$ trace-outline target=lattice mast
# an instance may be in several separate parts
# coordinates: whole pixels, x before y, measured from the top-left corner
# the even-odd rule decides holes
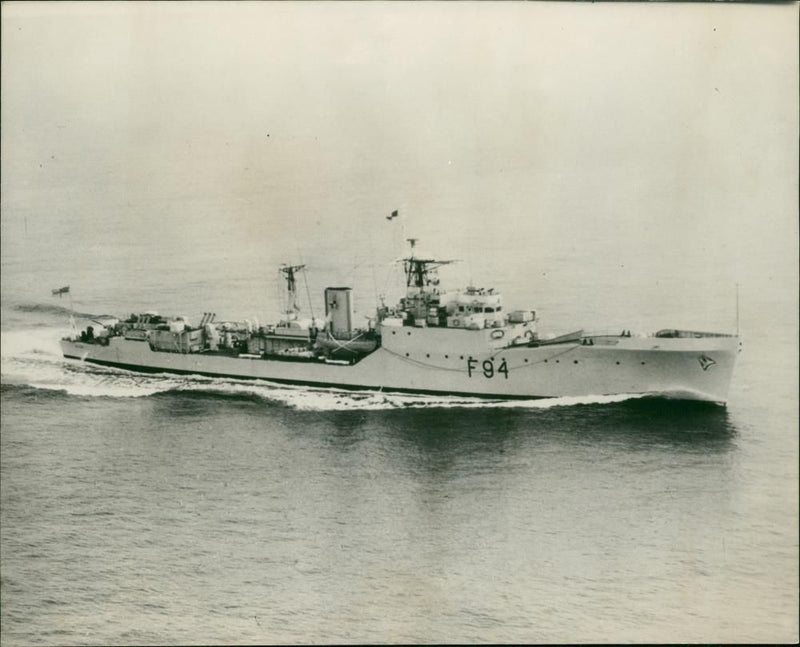
[[[297,265],[288,265],[284,264],[278,269],[285,277],[287,284],[286,308],[285,313],[288,319],[296,319],[300,308],[297,303],[297,299],[296,280],[295,273],[305,267],[305,264]]]

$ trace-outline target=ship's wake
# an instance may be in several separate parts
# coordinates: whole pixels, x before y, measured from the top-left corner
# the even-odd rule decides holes
[[[502,408],[545,409],[580,405],[616,403],[645,397],[641,394],[598,395],[521,400],[491,399],[459,396],[406,394],[374,390],[358,391],[330,388],[315,388],[278,384],[263,380],[245,380],[209,377],[197,375],[144,374],[63,359],[57,339],[67,331],[37,328],[3,332],[0,336],[2,376],[2,384],[28,387],[80,397],[107,398],[135,398],[155,396],[206,395],[210,397],[256,399],[267,404],[312,411],[355,410],[378,410],[412,408]]]

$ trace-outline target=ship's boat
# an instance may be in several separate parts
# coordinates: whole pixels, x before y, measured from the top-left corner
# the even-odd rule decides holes
[[[256,379],[305,385],[407,392],[522,398],[623,394],[639,394],[725,403],[740,342],[737,335],[666,328],[649,335],[635,335],[625,329],[617,335],[593,335],[580,330],[550,338],[540,337],[537,328],[538,319],[535,309],[505,310],[502,295],[494,289],[473,286],[449,291],[439,288],[438,268],[451,262],[417,252],[412,238],[410,252],[402,259],[406,281],[406,294],[395,307],[380,306],[364,328],[354,325],[352,288],[341,286],[325,288],[325,319],[300,318],[296,295],[296,276],[304,265],[286,265],[279,268],[287,282],[285,315],[275,324],[261,325],[256,321],[217,321],[216,313],[206,312],[195,327],[186,316],[164,317],[155,312],[133,314],[126,319],[98,318],[81,333],[61,339],[63,354],[68,358],[131,370]]]

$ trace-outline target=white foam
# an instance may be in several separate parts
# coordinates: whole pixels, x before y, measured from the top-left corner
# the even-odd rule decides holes
[[[61,352],[58,340],[69,333],[68,329],[40,328],[29,329],[6,331],[0,332],[0,362],[8,359],[31,356],[41,356],[61,359]]]
[[[171,380],[161,375],[163,391],[190,391],[255,396],[300,410],[315,411],[370,410],[381,410],[415,408],[500,408],[539,409],[590,404],[605,404],[645,397],[641,394],[622,394],[602,396],[581,396],[523,400],[493,400],[484,398],[442,395],[422,395],[372,391],[354,391],[331,388],[315,388],[277,384],[261,380],[249,381],[189,376],[180,380]]]

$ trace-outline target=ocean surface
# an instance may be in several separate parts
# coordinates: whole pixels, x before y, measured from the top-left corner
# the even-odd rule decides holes
[[[798,432],[797,5],[792,3],[342,3],[33,3],[3,3],[0,261],[0,642],[3,647],[77,644],[798,642]],[[72,311],[83,329],[94,316],[145,312],[273,323],[281,311],[280,263],[306,264],[299,286],[303,314],[320,316],[325,286],[352,286],[359,323],[403,294],[400,257],[407,237],[419,237],[418,249],[456,262],[441,268],[442,287],[477,285],[502,291],[505,309],[536,309],[542,334],[679,328],[740,333],[743,342],[726,407],[618,395],[507,402],[303,388],[192,376],[142,375],[66,362],[58,351]]]
[[[31,260],[15,246],[3,255],[2,402],[2,645],[305,642],[467,642],[792,641],[798,633],[798,477],[796,316],[773,301],[769,318],[757,304],[759,290],[749,287],[741,325],[744,344],[726,407],[617,396],[486,403],[478,399],[342,392],[193,376],[141,375],[62,360],[56,341],[68,330],[69,299],[48,296],[49,288],[70,282],[48,274],[8,278]],[[168,256],[126,280],[111,265],[85,285],[72,280],[73,308],[85,316],[179,304],[178,310],[195,318],[222,302],[246,307],[264,279],[216,261],[213,279],[202,285],[209,304],[188,310],[194,272]],[[569,295],[551,289],[554,318],[588,317],[597,289],[571,281]],[[509,292],[525,293],[525,257],[505,254]],[[731,330],[730,303],[699,315],[700,323]],[[618,290],[605,313],[629,309],[636,290]],[[324,282],[315,269],[333,261],[307,256],[312,283]],[[573,268],[549,259],[551,272],[568,274]],[[124,258],[126,240],[104,254]],[[610,261],[596,264],[598,275],[615,272]],[[536,301],[545,322],[549,310],[541,297]],[[374,269],[358,270],[368,286]],[[25,282],[40,288],[21,295]]]

